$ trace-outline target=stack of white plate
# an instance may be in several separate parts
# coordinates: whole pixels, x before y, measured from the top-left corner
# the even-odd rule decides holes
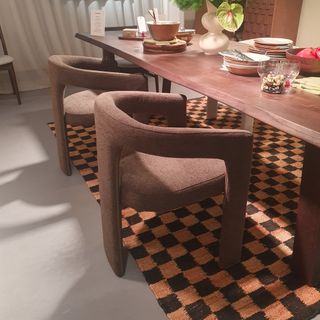
[[[244,76],[256,76],[257,74],[257,69],[259,62],[267,61],[270,60],[270,57],[266,55],[259,54],[248,52],[243,52],[243,54],[252,60],[241,60],[236,57],[234,57],[220,53],[224,58],[223,67],[224,67],[231,73]]]
[[[252,40],[254,41],[254,45],[250,45],[249,47],[249,51],[255,53],[265,54],[271,57],[272,58],[278,59],[285,58],[286,56],[286,51],[291,48],[293,47],[293,41],[289,39],[281,38],[276,38],[267,37],[263,38],[259,38]]]

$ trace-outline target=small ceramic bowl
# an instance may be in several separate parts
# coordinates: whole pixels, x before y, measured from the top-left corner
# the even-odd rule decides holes
[[[167,21],[159,21],[156,23],[153,21],[148,21],[147,24],[151,35],[154,40],[161,41],[169,41],[175,38],[176,35],[179,29],[180,23],[181,22]]]
[[[293,48],[295,49],[290,49],[286,51],[286,58],[290,61],[296,61],[300,62],[300,74],[308,76],[320,76],[320,61],[319,59],[307,58],[300,57],[296,55],[299,51],[303,50],[305,48]]]
[[[195,29],[185,29],[178,31],[176,35],[176,36],[178,39],[186,41],[186,43],[189,43],[192,39],[192,38],[195,33]]]

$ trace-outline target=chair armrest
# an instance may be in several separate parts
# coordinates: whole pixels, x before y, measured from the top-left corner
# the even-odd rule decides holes
[[[95,58],[71,56],[52,55],[48,60],[49,76],[52,84],[71,85],[82,87],[95,90],[111,91],[118,90],[139,90],[143,91],[147,90],[147,81],[146,77],[140,74],[128,74],[124,73],[103,71],[103,66],[101,66],[101,60]]]
[[[168,93],[144,92],[124,91],[115,91],[110,93],[115,103],[120,109],[128,114],[160,114],[166,117],[169,126],[174,127],[186,127],[186,98],[184,95]]]

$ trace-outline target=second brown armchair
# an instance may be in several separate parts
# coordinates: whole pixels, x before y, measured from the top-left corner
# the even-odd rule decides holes
[[[59,55],[54,55],[49,58],[48,62],[49,76],[51,84],[51,91],[52,107],[55,125],[56,137],[60,166],[63,172],[68,175],[71,175],[71,166],[69,158],[68,144],[66,134],[66,124],[90,126],[94,124],[93,110],[95,97],[104,91],[121,90],[139,90],[144,91],[148,90],[147,81],[144,75],[138,74],[130,74],[104,71],[101,63],[101,59],[77,56]],[[89,89],[72,94],[65,98],[65,89],[68,85]]]

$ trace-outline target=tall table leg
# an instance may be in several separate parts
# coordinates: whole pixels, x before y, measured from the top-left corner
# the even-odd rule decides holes
[[[117,61],[115,59],[115,55],[112,53],[105,50],[102,50],[103,56],[102,61],[102,65],[106,67],[111,70],[114,68],[115,70],[118,66]]]
[[[211,119],[215,119],[217,115],[218,103],[218,101],[209,97],[207,97],[207,112],[206,117],[209,121]]]
[[[243,113],[242,112],[242,117],[241,124],[240,128],[244,130],[249,130],[247,131],[253,132],[254,120],[255,119],[251,117]]]
[[[306,143],[300,193],[300,197],[298,205],[296,232],[293,251],[293,269],[310,285],[314,285],[320,282],[320,148],[310,144]]]
[[[171,81],[167,79],[163,78],[162,87],[162,92],[165,93],[170,93],[171,91]]]

